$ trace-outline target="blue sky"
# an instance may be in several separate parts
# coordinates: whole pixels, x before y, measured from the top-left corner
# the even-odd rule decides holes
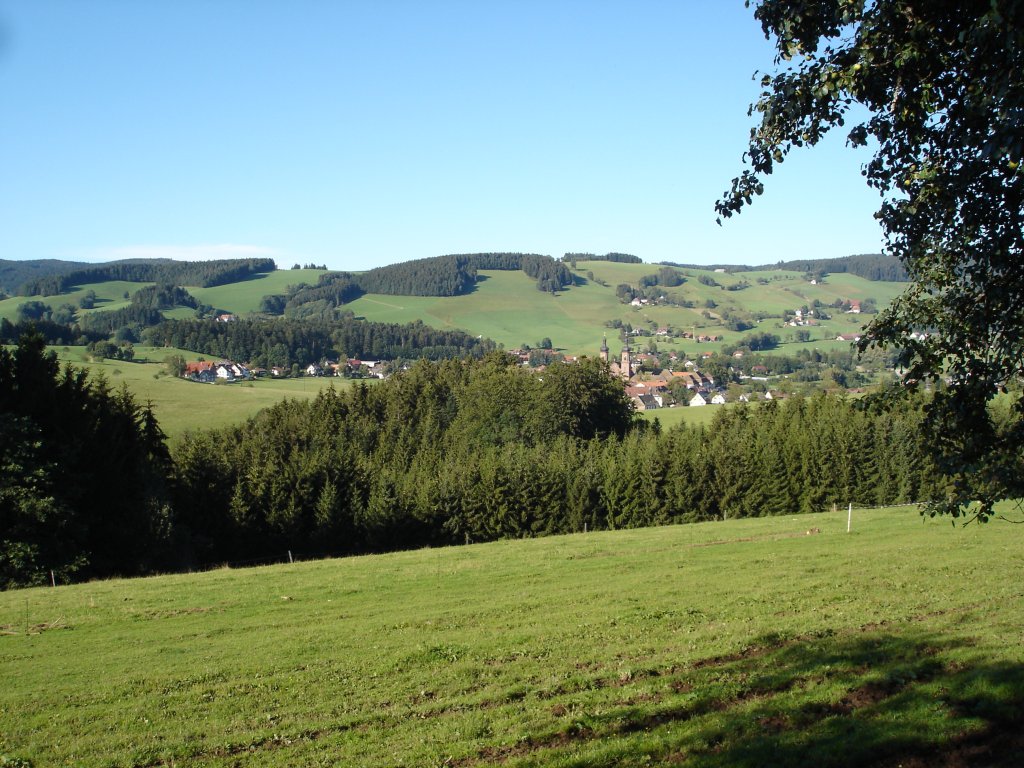
[[[750,211],[717,227],[713,204],[739,170],[751,121],[745,111],[758,90],[751,74],[772,67],[772,51],[742,0],[608,1],[350,0],[0,0],[0,258],[98,260],[144,256],[203,258],[270,255],[282,266],[311,262],[339,269],[358,269],[447,253],[512,250],[561,256],[565,251],[629,252],[649,261],[769,263],[780,259],[830,257],[880,250],[882,235],[871,215],[879,201],[858,173],[868,155],[843,147],[842,136],[787,160]]]

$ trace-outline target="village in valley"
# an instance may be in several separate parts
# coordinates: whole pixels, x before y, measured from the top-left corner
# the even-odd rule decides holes
[[[768,314],[759,314],[726,328],[730,311],[709,301],[700,315],[710,328],[697,323],[690,327],[655,320],[648,312],[655,307],[676,307],[683,298],[650,286],[642,294],[622,284],[617,290],[620,302],[639,315],[629,323],[622,319],[607,320],[600,346],[595,352],[623,387],[637,413],[677,407],[697,407],[784,399],[794,393],[824,390],[857,394],[878,380],[876,375],[893,372],[891,361],[852,353],[862,332],[849,332],[863,315],[878,312],[876,299],[839,297],[827,304],[791,290],[808,303]],[[233,383],[264,379],[290,379],[304,377],[337,377],[345,379],[383,380],[409,367],[411,361],[401,358],[371,359],[343,355],[281,365],[236,362],[228,359],[181,361],[175,374],[198,383]],[[550,365],[572,364],[590,353],[564,349],[548,338],[505,350],[520,366],[541,376]],[[751,284],[744,279],[725,287],[717,281],[729,276],[725,269],[715,269],[713,279],[698,274],[698,282],[724,291]],[[242,319],[236,313],[220,312],[212,317],[215,326],[235,326]],[[803,274],[805,285],[826,284],[824,270]],[[697,354],[686,354],[682,345],[701,347]],[[661,274],[674,273],[671,283],[684,278],[663,266]],[[726,330],[747,332],[741,337],[721,333]],[[758,277],[758,284],[768,284],[768,278]],[[821,352],[813,343],[824,342]],[[641,285],[652,278],[640,278]],[[609,332],[615,338],[609,346]]]
[[[755,363],[744,370],[738,363],[748,353],[741,349],[732,351],[726,356],[735,365],[729,365],[725,376],[717,372],[722,366],[711,363],[720,353],[704,352],[696,360],[675,351],[657,353],[641,351],[630,344],[630,335],[641,336],[642,330],[621,333],[621,350],[613,356],[605,335],[597,355],[608,367],[610,374],[621,382],[636,411],[641,412],[684,406],[697,407],[735,402],[768,401],[785,398],[788,394],[777,387],[773,390],[768,367]],[[335,377],[347,379],[384,379],[409,366],[405,361],[374,360],[350,358],[337,361],[325,358],[307,365],[259,367],[227,360],[211,361],[203,359],[185,364],[180,373],[181,377],[197,383],[236,383],[260,378]],[[575,364],[581,358],[561,353],[546,340],[540,348],[518,348],[507,351],[522,366],[541,376],[549,365]],[[815,326],[814,310],[806,311],[796,309],[787,324],[791,326]],[[720,336],[684,333],[684,337],[697,343],[721,342]],[[838,334],[835,341],[857,342],[860,334]],[[669,328],[658,328],[653,335],[664,338],[669,336]],[[229,322],[235,318],[232,314],[217,317],[217,322]],[[860,312],[858,304],[846,311]]]

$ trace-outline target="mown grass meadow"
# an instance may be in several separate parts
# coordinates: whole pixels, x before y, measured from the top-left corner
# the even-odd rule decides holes
[[[146,766],[342,765],[347,766],[687,766],[1019,765],[1024,707],[1024,530],[1002,522],[957,528],[904,509],[854,510],[852,533],[846,533],[847,512],[589,534],[134,580],[119,580],[0,593],[0,755],[15,765]]]

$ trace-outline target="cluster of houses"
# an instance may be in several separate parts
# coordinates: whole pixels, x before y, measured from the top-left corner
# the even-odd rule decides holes
[[[817,321],[814,309],[810,309],[804,313],[804,309],[799,308],[794,311],[794,316],[787,324],[792,327],[809,326],[817,325]]]
[[[212,362],[201,361],[187,363],[182,377],[202,383],[214,383],[218,381],[233,382],[239,380],[247,380],[258,374],[257,370],[251,369],[244,365],[228,361]]]
[[[681,390],[684,386],[686,394],[683,398],[688,406],[699,406],[724,404],[726,400],[724,389],[716,385],[713,377],[702,373],[692,361],[686,361],[685,365],[688,370],[678,371],[658,370],[642,374],[637,371],[636,365],[640,356],[634,354],[626,342],[617,360],[610,359],[606,338],[600,349],[600,358],[608,363],[612,373],[622,379],[627,393],[639,411],[643,411],[666,407],[680,401]],[[748,401],[751,396],[743,394],[738,399]],[[768,393],[767,398],[772,400],[772,395]]]
[[[234,382],[267,376],[283,378],[292,375],[293,371],[290,367],[276,366],[266,369],[246,365],[226,360],[216,362],[204,361],[186,363],[182,377],[199,383]],[[341,362],[325,361],[319,364],[313,363],[301,370],[304,376],[345,376],[360,375],[378,378],[386,378],[386,367],[382,361],[353,359]]]
[[[639,370],[641,364],[648,368],[658,356],[632,351],[627,340],[618,357],[611,360],[606,338],[600,349],[600,358],[609,364],[611,372],[622,380],[626,392],[638,410],[643,411],[679,405],[699,406],[723,404],[727,402],[724,388],[716,384],[713,377],[700,371],[696,363],[690,360],[684,362],[686,370]],[[293,374],[293,368],[286,367],[257,368],[226,360],[216,362],[204,361],[187,363],[182,377],[201,383],[232,382],[249,380],[258,377],[286,377]],[[384,379],[388,374],[388,364],[383,361],[352,359],[337,362],[328,360],[310,364],[300,371],[306,376],[362,376]],[[554,350],[511,350],[522,364],[542,371],[551,362],[576,363],[577,357],[561,355]],[[737,399],[745,403],[756,397],[769,400],[779,396],[768,392],[762,395],[740,394]],[[538,366],[538,352],[544,360]]]
[[[700,371],[697,363],[691,360],[684,360],[685,370],[660,370],[656,367],[659,356],[630,349],[628,339],[619,356],[612,359],[605,338],[600,349],[600,358],[608,363],[612,373],[622,380],[626,392],[638,410],[643,411],[680,405],[699,406],[723,404],[727,402],[726,390],[710,376]],[[550,349],[515,349],[508,352],[519,360],[520,364],[541,372],[551,363],[576,363],[578,358]],[[754,398],[772,400],[781,396],[768,392],[763,394],[739,394],[737,401],[748,402]],[[747,376],[755,381],[767,381],[767,376]],[[754,366],[754,372],[768,372],[764,366]],[[670,353],[670,360],[678,362],[675,353]],[[705,353],[702,358],[709,358],[712,353]]]
[[[718,342],[723,340],[723,336],[711,334],[697,334],[696,331],[687,331],[683,330],[674,332],[665,326],[656,328],[653,332],[639,327],[635,328],[629,331],[629,335],[637,337],[644,336],[654,336],[663,339],[669,339],[676,337],[685,340],[692,340],[698,343]]]
[[[386,377],[386,367],[382,361],[366,360],[352,358],[339,362],[326,360],[321,363],[311,363],[302,371],[305,376],[319,377],[326,376],[346,376],[359,375],[382,379]],[[271,374],[275,376],[287,376],[291,371],[281,368],[271,368]]]

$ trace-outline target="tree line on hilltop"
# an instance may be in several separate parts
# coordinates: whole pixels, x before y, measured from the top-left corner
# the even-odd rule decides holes
[[[323,316],[367,293],[390,295],[452,297],[467,294],[475,288],[480,270],[510,271],[520,270],[536,281],[537,289],[554,293],[573,285],[574,279],[567,267],[549,256],[519,253],[479,253],[448,255],[414,260],[372,269],[364,273],[330,272],[320,276],[316,286],[304,284],[290,286],[287,294],[263,296],[261,311],[270,314],[283,314],[294,317]]]
[[[584,252],[566,252],[562,259],[563,262],[574,263],[580,261],[604,261],[620,263],[629,263],[636,264],[643,263],[641,258],[634,255],[616,252],[612,252],[602,255]]]
[[[272,258],[236,259],[201,262],[189,262],[166,260],[128,260],[87,267],[58,274],[50,274],[26,281],[18,289],[18,295],[26,296],[59,294],[77,285],[109,281],[152,282],[165,284],[207,287],[237,282],[258,273],[275,271],[276,265]]]
[[[70,367],[60,368],[39,337],[24,335],[15,351],[0,350],[0,516],[0,581],[6,586],[75,579],[188,568],[297,553],[341,554],[583,531],[822,510],[834,503],[882,504],[917,500],[944,492],[921,438],[922,398],[880,415],[827,395],[719,411],[711,427],[680,427],[667,431],[638,421],[620,383],[597,358],[550,366],[540,377],[497,352],[478,360],[421,361],[388,381],[341,392],[329,389],[310,401],[285,401],[234,427],[190,433],[169,453],[151,408]]]
[[[780,261],[771,265],[753,266],[749,265],[680,263],[669,261],[658,262],[664,266],[690,269],[707,270],[721,269],[731,272],[761,271],[774,269],[800,272],[825,274],[832,273],[849,273],[870,281],[907,282],[910,277],[902,263],[893,256],[881,254],[862,254],[828,259],[794,260]]]
[[[809,272],[834,273],[849,273],[871,281],[905,282],[909,280],[908,272],[903,264],[895,257],[881,254],[864,254],[839,258],[791,261],[780,261],[774,267],[778,269]]]
[[[231,322],[217,323],[192,319],[165,320],[143,332],[144,340],[152,345],[187,349],[204,355],[249,363],[258,367],[290,366],[297,363],[301,367],[324,360],[348,357],[367,359],[432,359],[480,357],[496,348],[494,341],[475,337],[458,330],[435,330],[418,320],[405,324],[372,322],[356,318],[349,312],[333,319],[309,318],[301,320],[286,318],[273,319],[241,318]]]
[[[52,259],[20,260],[10,260],[0,259],[0,294],[16,294],[20,286],[39,277],[75,271],[90,266],[86,263]]]

